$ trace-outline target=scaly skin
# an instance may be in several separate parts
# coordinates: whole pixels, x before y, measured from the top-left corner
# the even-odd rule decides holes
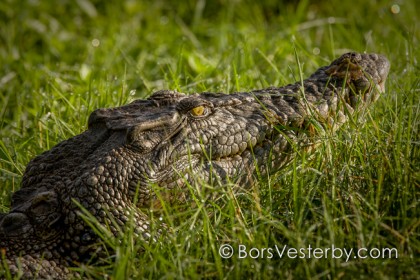
[[[295,149],[310,149],[316,142],[316,135],[324,129],[336,129],[356,111],[368,107],[384,90],[384,85],[389,69],[389,63],[385,57],[374,54],[349,53],[342,56],[327,66],[320,68],[306,80],[283,87],[228,94],[206,93],[187,95],[173,91],[158,91],[146,100],[138,100],[122,107],[96,110],[91,114],[87,131],[63,142],[32,160],[28,165],[24,174],[21,189],[13,195],[10,213],[0,214],[0,248],[13,274],[18,274],[20,264],[25,277],[64,278],[69,276],[67,266],[82,262],[92,256],[98,238],[80,216],[80,208],[75,201],[84,207],[103,224],[109,225],[114,235],[118,233],[112,220],[123,230],[132,212],[137,233],[145,238],[150,238],[149,219],[139,208],[152,206],[155,196],[149,184],[154,183],[169,190],[168,199],[177,200],[183,198],[171,194],[171,190],[177,190],[181,195],[185,182],[200,178],[213,184],[223,184],[228,178],[237,180],[240,186],[248,186],[252,184],[256,166],[264,174],[276,172],[296,155]],[[133,203],[137,189],[138,193],[137,205]]]

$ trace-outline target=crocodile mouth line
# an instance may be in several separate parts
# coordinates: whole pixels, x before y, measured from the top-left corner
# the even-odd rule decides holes
[[[246,145],[248,146],[244,149],[240,149],[237,153],[232,153],[221,156],[208,156],[209,152],[205,152],[199,153],[199,152],[191,154],[185,154],[179,157],[178,161],[182,161],[186,159],[192,161],[196,159],[201,160],[205,163],[209,163],[211,164],[219,162],[227,162],[237,160],[239,156],[240,158],[244,159],[245,155],[248,153],[254,156],[255,157],[256,156],[254,152],[257,147],[261,147],[262,149],[263,144],[268,141],[272,142],[272,138],[264,137],[262,140],[258,141],[253,145],[249,144]]]

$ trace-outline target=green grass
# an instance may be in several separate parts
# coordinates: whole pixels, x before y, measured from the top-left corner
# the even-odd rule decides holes
[[[420,134],[419,7],[416,1],[361,1],[301,1],[297,4],[292,1],[263,1],[265,5],[252,1],[187,1],[179,5],[172,1],[91,1],[87,0],[49,1],[3,0],[0,7],[0,213],[9,210],[11,193],[18,189],[25,166],[30,159],[60,142],[85,130],[89,113],[97,108],[119,106],[137,98],[143,98],[160,89],[174,89],[189,93],[204,91],[245,91],[274,85],[279,86],[298,81],[300,70],[295,58],[296,51],[305,77],[318,67],[326,64],[347,50],[383,53],[391,60],[391,70],[386,91],[360,125],[346,124],[334,135],[325,140],[312,156],[302,153],[287,167],[269,178],[262,178],[253,189],[233,194],[233,184],[222,189],[199,183],[190,187],[195,206],[164,204],[161,212],[149,213],[158,224],[161,217],[171,228],[166,237],[154,243],[134,242],[132,231],[119,238],[120,242],[109,241],[116,251],[116,255],[100,265],[82,266],[76,270],[101,280],[106,273],[114,279],[169,278],[218,278],[343,279],[414,279],[420,276]],[[218,251],[222,244],[260,248],[288,245],[297,248],[317,247],[366,248],[397,248],[399,259],[372,259],[295,258],[220,258]],[[209,195],[216,195],[217,199],[207,199]]]

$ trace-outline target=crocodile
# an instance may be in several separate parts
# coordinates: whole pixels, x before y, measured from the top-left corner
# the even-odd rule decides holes
[[[25,170],[20,189],[13,194],[9,213],[0,213],[0,248],[3,271],[6,263],[10,274],[26,278],[65,279],[71,276],[71,267],[89,260],[95,253],[99,238],[81,216],[83,208],[116,235],[132,222],[139,238],[153,239],[150,218],[142,209],[149,207],[156,201],[156,194],[151,186],[155,184],[169,192],[168,200],[189,199],[178,195],[187,192],[185,185],[198,179],[214,184],[222,185],[228,181],[236,181],[238,186],[246,188],[254,184],[256,173],[268,175],[278,171],[294,158],[300,150],[312,150],[319,141],[319,135],[326,131],[334,131],[345,122],[367,108],[384,92],[390,64],[384,55],[349,52],[342,55],[330,64],[319,68],[308,78],[289,85],[228,94],[208,92],[189,94],[168,90],[157,91],[145,100],[138,100],[120,107],[95,110],[90,114],[87,131],[60,143],[30,161]]]

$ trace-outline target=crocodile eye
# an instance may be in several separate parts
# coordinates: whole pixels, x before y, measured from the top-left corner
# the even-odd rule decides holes
[[[195,107],[190,110],[190,114],[195,117],[201,117],[206,115],[207,113],[207,109],[206,107],[201,105],[202,106],[199,106]]]

